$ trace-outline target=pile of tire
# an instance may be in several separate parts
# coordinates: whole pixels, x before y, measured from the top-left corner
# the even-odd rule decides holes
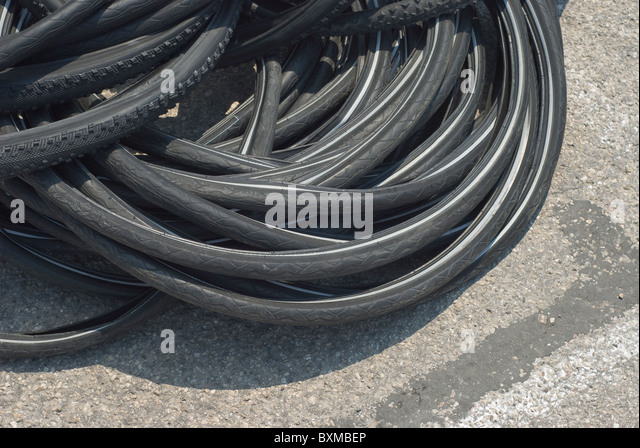
[[[117,336],[165,310],[176,299],[223,314],[270,323],[301,325],[334,324],[375,317],[442,295],[471,282],[498,261],[523,236],[545,200],[561,148],[565,124],[566,92],[561,34],[555,3],[550,0],[254,0],[0,0],[0,257],[81,294],[121,298],[113,311],[47,330],[11,332],[0,328],[0,357],[46,356],[82,349]],[[158,127],[156,120],[212,71],[245,63],[255,64],[255,93],[193,142]],[[351,208],[371,211],[371,233],[360,239],[346,207],[324,210],[342,226],[296,226],[296,216],[313,197],[351,198]],[[295,190],[297,200],[284,228],[265,221],[274,193],[286,198]],[[68,256],[88,252],[109,264],[106,269],[89,268]],[[24,223],[13,220],[16,204],[23,204]]]

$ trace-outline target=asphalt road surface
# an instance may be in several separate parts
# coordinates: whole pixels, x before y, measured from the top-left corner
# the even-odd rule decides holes
[[[0,360],[0,427],[196,427],[395,427],[486,426],[511,427],[639,427],[638,221],[638,1],[582,0],[561,3],[569,94],[568,124],[564,148],[548,200],[529,233],[508,256],[476,283],[434,301],[375,320],[328,328],[292,328],[246,322],[180,305],[116,341],[80,353],[39,360]],[[31,323],[44,314],[48,320],[80,315],[106,305],[49,285],[5,260],[0,262],[0,330],[15,329],[16,322]],[[235,99],[215,89],[216,79],[211,79],[177,109],[162,118],[164,125],[195,134],[190,117],[198,117],[207,102],[230,105]],[[161,353],[161,332],[167,328],[175,333],[175,353]],[[241,81],[252,74],[235,69],[221,74]]]

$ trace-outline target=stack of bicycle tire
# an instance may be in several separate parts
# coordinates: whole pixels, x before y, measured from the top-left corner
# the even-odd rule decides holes
[[[566,96],[561,35],[555,3],[550,0],[254,0],[0,0],[0,257],[80,294],[115,298],[113,311],[44,330],[11,332],[0,327],[0,357],[46,356],[82,349],[113,338],[157,315],[176,300],[231,316],[271,323],[302,325],[334,324],[375,317],[434,298],[472,281],[508,252],[531,224],[548,191],[559,154],[565,126]],[[255,65],[255,91],[194,141],[167,131],[155,121],[214,71],[243,64]],[[341,226],[295,226],[295,214],[283,228],[265,221],[273,193],[286,197],[294,190],[302,198],[325,196],[355,200],[350,208],[332,208],[325,222],[340,222]],[[362,239],[346,213],[352,209],[371,211],[371,233]],[[75,253],[99,258],[105,269],[74,262]],[[17,204],[24,204],[22,221],[12,220]],[[294,203],[294,212],[304,209],[305,201]]]

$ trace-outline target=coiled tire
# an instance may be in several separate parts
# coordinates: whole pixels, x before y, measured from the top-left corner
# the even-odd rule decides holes
[[[265,322],[303,325],[332,324],[374,317],[435,297],[475,277],[502,256],[522,235],[541,206],[549,187],[562,143],[567,108],[561,36],[556,12],[551,2],[493,0],[474,7],[443,11],[433,20],[398,31],[386,29],[366,35],[367,27],[354,29],[360,36],[322,38],[319,48],[311,36],[297,45],[318,49],[319,66],[332,66],[318,78],[300,73],[309,69],[308,51],[291,51],[285,64],[277,51],[284,41],[261,23],[245,25],[244,36],[264,36],[256,48],[228,53],[238,61],[268,47],[275,51],[260,58],[255,96],[194,143],[148,127],[84,160],[15,177],[16,170],[6,174],[2,187],[10,197],[23,198],[33,213],[56,221],[64,238],[76,240],[144,284],[169,296],[224,314]],[[366,193],[374,196],[375,229],[370,239],[358,240],[343,232],[278,230],[263,223],[269,193],[287,193],[292,183],[300,193],[359,193],[366,208]],[[58,353],[72,348],[53,339],[40,350],[35,342],[29,355]],[[17,355],[16,336],[0,335],[0,355]],[[344,4],[317,2],[319,16],[336,17]],[[298,9],[264,13],[272,22],[290,19]],[[373,1],[335,21],[348,23],[350,14],[386,7]],[[463,93],[460,72],[475,74]],[[315,85],[311,94],[301,94],[306,85]],[[59,113],[91,113],[65,109]],[[479,19],[483,11],[492,21]],[[30,131],[8,134],[13,138]],[[110,105],[106,100],[94,110]]]

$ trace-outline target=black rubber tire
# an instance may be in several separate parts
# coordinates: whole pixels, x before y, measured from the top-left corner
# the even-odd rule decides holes
[[[152,81],[148,84],[139,84],[129,90],[127,96],[118,96],[84,113],[48,125],[0,137],[0,179],[11,177],[73,159],[103,147],[134,131],[150,119],[151,115],[167,109],[205,74],[212,69],[222,54],[232,34],[234,25],[239,15],[241,5],[230,0],[225,0],[203,33],[183,56],[169,64],[175,75],[176,90],[172,92],[162,93],[161,84],[163,79],[155,72],[149,75]]]
[[[122,122],[122,129],[105,131],[98,144],[81,135],[70,137],[83,143],[62,150],[63,161],[101,146],[102,150],[80,162],[30,172],[53,163],[36,157],[0,173],[7,198],[24,197],[36,229],[26,229],[23,238],[1,233],[0,244],[30,265],[39,245],[28,241],[46,232],[63,241],[88,248],[134,278],[138,288],[145,286],[187,303],[232,316],[278,324],[311,325],[335,324],[370,318],[437,297],[475,278],[508,252],[528,228],[545,200],[559,155],[566,121],[566,88],[560,27],[553,2],[528,0],[489,0],[474,7],[452,10],[470,3],[463,1],[414,1],[357,3],[343,13],[349,1],[310,0],[287,7],[262,8],[258,21],[242,22],[227,64],[260,55],[255,96],[194,142],[149,127],[128,137],[121,144],[113,142],[136,128],[144,120],[134,115],[135,127]],[[356,240],[349,231],[278,229],[263,223],[269,193],[287,194],[292,183],[300,193],[362,194],[359,206],[366,206],[366,194],[373,194],[374,229],[370,239]],[[0,335],[0,356],[57,354],[101,341],[94,327],[125,329],[151,315],[165,296],[139,298],[109,316],[36,335]],[[0,169],[23,146],[70,124],[113,116],[136,104],[157,105],[143,85],[137,84],[110,100],[99,100],[85,111],[71,104],[51,109],[63,119],[48,125],[48,111],[30,111],[20,118],[41,126],[0,136],[8,152],[0,152]],[[218,57],[240,11],[224,1],[217,25],[192,45],[181,63],[203,58],[205,42],[218,42]],[[41,258],[33,263],[43,272],[73,280],[53,259]],[[87,289],[118,280],[100,275],[96,282],[82,280]],[[462,70],[475,73],[470,91],[463,91]],[[350,36],[299,39],[314,32],[345,34]],[[485,8],[493,23],[480,23],[478,8]],[[0,117],[0,131],[11,131],[12,120]],[[184,68],[180,79],[194,80],[193,68]],[[432,14],[438,16],[422,24],[413,24]],[[308,26],[312,18],[321,22],[317,29]],[[59,334],[79,339],[78,346]],[[292,52],[279,52],[285,42]],[[209,59],[203,71],[216,62]]]

